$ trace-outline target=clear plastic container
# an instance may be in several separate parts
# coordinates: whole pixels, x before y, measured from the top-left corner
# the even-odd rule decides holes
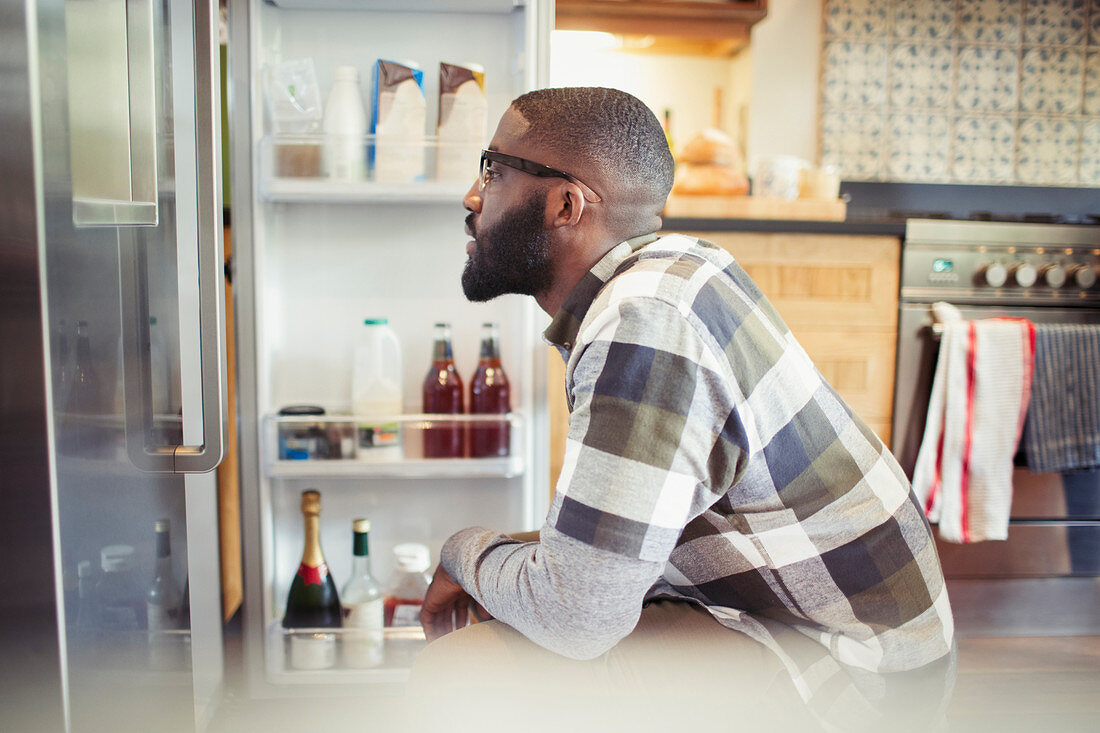
[[[793,200],[799,198],[801,171],[808,167],[808,162],[793,156],[771,156],[762,159],[757,163],[753,180],[752,193],[755,196]]]
[[[402,456],[400,423],[392,418],[402,413],[402,364],[400,342],[385,318],[369,318],[364,320],[364,329],[355,353],[353,369],[352,411],[358,417],[355,458],[365,461],[383,461],[400,460]]]

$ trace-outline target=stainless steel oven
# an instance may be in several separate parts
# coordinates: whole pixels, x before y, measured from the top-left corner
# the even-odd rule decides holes
[[[1036,323],[1100,323],[1100,226],[1086,226],[931,220],[909,220],[902,254],[892,448],[910,477],[922,438],[931,384],[938,356],[938,342],[930,316],[931,303],[949,301],[969,320],[1000,316],[1026,317]],[[1064,475],[1029,473],[1019,453],[1013,483],[1013,499],[1008,541],[959,545],[937,541],[960,633],[1027,634],[1100,633],[1100,471]]]

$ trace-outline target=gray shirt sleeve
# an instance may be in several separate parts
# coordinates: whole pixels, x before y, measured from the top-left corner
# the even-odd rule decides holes
[[[496,532],[476,527],[459,531],[446,542],[441,553],[441,564],[461,586],[498,619],[550,651],[575,659],[591,659],[605,652],[633,630],[639,618],[645,594],[660,576],[662,564],[631,558],[594,547],[567,536],[548,526],[542,527],[539,542],[519,542]]]

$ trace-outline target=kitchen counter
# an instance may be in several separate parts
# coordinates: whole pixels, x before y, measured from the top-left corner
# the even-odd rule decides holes
[[[821,221],[761,219],[700,218],[666,217],[663,221],[663,230],[673,232],[704,232],[709,231],[730,232],[863,235],[874,235],[904,237],[906,223],[904,219],[890,218],[859,218],[853,217],[840,221]]]

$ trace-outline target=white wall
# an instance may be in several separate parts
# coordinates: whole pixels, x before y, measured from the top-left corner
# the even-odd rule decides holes
[[[816,163],[818,154],[817,107],[822,18],[822,4],[820,0],[770,0],[767,17],[752,29],[751,41],[753,94],[748,123],[748,150],[750,162],[769,155],[794,155]]]
[[[742,87],[749,82],[743,60],[738,67],[734,59],[697,56],[641,53],[612,49],[598,49],[579,47],[568,38],[555,33],[551,46],[550,86],[606,86],[620,89],[635,95],[649,106],[660,119],[666,107],[672,110],[671,134],[675,145],[681,144],[694,134],[713,125],[715,90],[721,90],[721,128],[735,140],[744,136],[743,127],[747,115],[738,108],[748,95]],[[742,69],[739,83],[735,78],[735,69]]]
[[[673,109],[672,135],[675,142],[682,142],[695,133],[712,124],[714,89],[722,89],[722,128],[741,146],[749,162],[770,155],[794,155],[816,163],[818,159],[817,109],[822,22],[822,0],[770,0],[766,19],[754,26],[749,47],[732,58],[634,53],[620,50],[580,48],[556,34],[551,44],[550,85],[607,85],[635,94],[660,116],[665,107]]]

